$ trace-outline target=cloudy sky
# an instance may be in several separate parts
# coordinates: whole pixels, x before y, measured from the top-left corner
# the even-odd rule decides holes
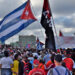
[[[75,0],[49,0],[50,5],[54,21],[54,23],[56,30],[57,36],[59,32],[59,30],[61,30],[65,37],[66,36],[74,36],[73,32],[74,34],[75,32]],[[6,41],[7,43],[10,42],[18,40],[18,35],[32,35],[32,34],[40,38],[41,41],[44,41],[45,37],[44,30],[41,26],[40,24],[40,20],[42,11],[43,1],[45,0],[37,0],[39,1],[35,0],[30,0],[31,2],[32,10],[35,16],[35,17],[39,20],[35,22],[25,29],[16,35]],[[26,0],[0,0],[0,20],[6,15],[10,12],[12,11],[24,3]],[[55,29],[53,29],[54,31],[55,33]]]

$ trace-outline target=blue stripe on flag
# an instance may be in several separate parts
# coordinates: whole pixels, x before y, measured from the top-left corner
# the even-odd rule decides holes
[[[20,27],[8,34],[2,37],[1,40],[3,42],[10,37],[16,34],[26,27],[30,24],[34,22],[36,20],[29,20],[27,21],[25,22],[27,23],[22,24]]]
[[[16,34],[26,27],[30,24],[34,22],[35,21],[37,21],[32,19],[30,20],[26,20],[20,19],[21,15],[21,11],[19,15],[17,14],[16,13],[25,8],[25,7],[27,3],[26,1],[25,3],[18,8],[13,11],[4,17],[2,21],[0,23],[1,27],[0,25],[0,38],[1,42],[3,42],[12,36]],[[13,16],[15,15],[15,17],[10,18],[10,16],[14,15]],[[22,12],[23,12],[23,11],[22,10]],[[3,24],[3,22],[4,22],[4,23]]]
[[[25,8],[25,7],[27,3],[26,1],[24,4],[23,4],[19,7],[10,13],[4,17],[4,19],[0,22],[0,26],[4,20],[11,15],[16,12],[17,12],[22,9]]]
[[[1,32],[12,26],[22,20],[21,18],[20,20],[20,16],[18,17],[4,25],[2,27],[0,31]]]

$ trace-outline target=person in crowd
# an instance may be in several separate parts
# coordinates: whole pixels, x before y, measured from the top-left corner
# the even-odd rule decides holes
[[[40,60],[42,55],[41,54],[39,50],[38,55],[38,60]]]
[[[54,61],[56,67],[49,70],[47,74],[48,75],[70,75],[70,73],[68,69],[62,66],[62,56],[58,54],[56,56],[55,54]]]
[[[9,55],[8,51],[4,51],[4,56],[6,57],[1,58],[0,62],[1,74],[2,75],[12,75],[11,69],[13,66],[13,61],[9,56]]]
[[[33,68],[33,64],[34,58],[32,52],[28,58],[28,61],[29,59],[32,66],[32,70]]]
[[[24,71],[24,63],[22,62],[23,58],[22,59],[23,55],[20,53],[18,53],[19,57],[19,71],[18,75],[23,75]]]
[[[48,70],[55,67],[54,60],[54,58],[55,54],[52,54],[50,58],[51,60],[48,61],[47,64],[43,65],[45,66],[45,72],[47,75]]]
[[[37,60],[33,62],[34,68],[35,69],[32,69],[29,73],[29,75],[45,75],[45,73],[42,69],[38,68],[39,64],[39,61]]]
[[[18,74],[19,70],[18,72],[19,68],[19,63],[18,58],[18,54],[15,54],[14,59],[12,71],[13,75],[18,75]]]
[[[66,51],[66,56],[64,60],[63,61],[68,69],[70,70],[71,73],[73,68],[74,62],[71,58],[71,56],[70,52]]]
[[[38,57],[36,56],[34,56],[34,61],[32,62],[34,62],[38,61],[39,63]],[[34,66],[33,67],[34,69]]]
[[[28,59],[27,55],[26,54],[23,58],[22,62],[24,63],[24,70],[23,68],[24,72],[23,74],[25,75],[29,75],[29,71],[32,70],[32,66]]]
[[[10,52],[10,56],[13,61],[14,59],[14,52]]]
[[[73,51],[72,54],[71,58],[73,59],[74,63],[72,73],[72,75],[75,75],[75,51]]]
[[[44,59],[45,63],[46,64],[50,59],[51,54],[47,52],[46,53],[43,59]]]
[[[45,64],[44,60],[41,58],[39,62],[39,64],[38,68],[43,69],[41,70],[45,70],[44,64]]]

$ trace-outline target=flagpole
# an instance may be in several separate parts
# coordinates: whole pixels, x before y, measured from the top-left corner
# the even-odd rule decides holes
[[[59,45],[58,45],[60,48],[60,44],[58,38],[56,29],[54,21],[53,16],[52,17],[53,25],[54,27],[57,40],[57,41]]]
[[[58,38],[57,35],[57,33],[54,20],[53,17],[53,16],[51,13],[52,17],[53,24],[55,31],[54,29],[55,32],[58,44],[59,44]],[[49,6],[50,10],[51,10],[50,4]],[[49,0],[48,0],[48,4],[49,2]],[[50,12],[52,13],[52,11]],[[57,45],[59,46],[61,45]]]

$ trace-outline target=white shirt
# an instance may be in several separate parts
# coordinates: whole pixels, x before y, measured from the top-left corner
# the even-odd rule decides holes
[[[37,53],[33,53],[32,52],[33,56],[37,56],[38,58],[38,54]]]
[[[11,64],[13,64],[13,60],[9,57],[3,57],[2,59],[1,57],[0,64],[2,64],[2,68],[11,68]]]

